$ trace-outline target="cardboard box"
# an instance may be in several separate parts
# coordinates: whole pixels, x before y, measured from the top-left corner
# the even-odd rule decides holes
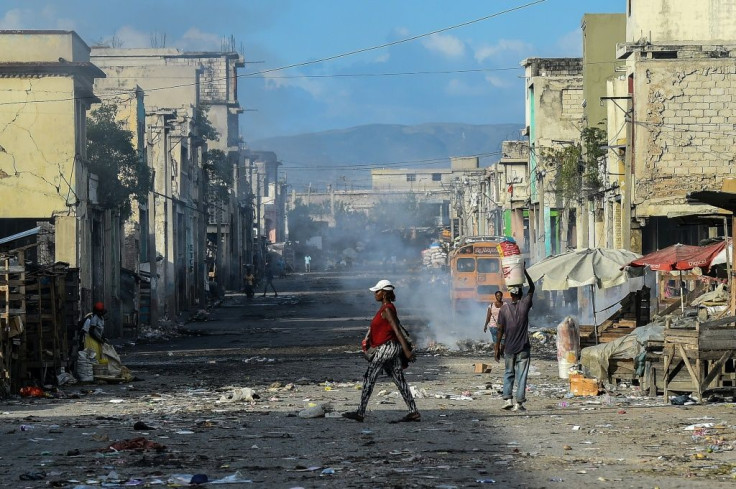
[[[569,378],[570,380],[570,391],[576,396],[597,396],[599,392],[599,382],[595,379],[588,379],[580,374],[571,374]]]
[[[491,371],[491,366],[487,364],[483,363],[477,363],[475,364],[474,365],[474,372],[477,373],[490,373]]]

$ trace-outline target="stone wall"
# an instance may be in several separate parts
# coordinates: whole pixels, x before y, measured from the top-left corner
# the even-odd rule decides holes
[[[736,144],[736,66],[732,56],[724,59],[642,59],[637,62],[635,76],[635,150],[634,167],[636,179],[636,204],[650,200],[683,198],[687,192],[709,188],[719,188],[723,178],[736,175],[734,148]]]

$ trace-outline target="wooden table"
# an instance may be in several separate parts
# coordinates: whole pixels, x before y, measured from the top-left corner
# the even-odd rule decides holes
[[[696,393],[698,400],[702,403],[702,394],[715,382],[714,387],[722,387],[726,384],[736,387],[736,377],[733,367],[734,352],[736,352],[736,317],[731,316],[726,318],[705,322],[693,321],[692,327],[675,327],[668,321],[664,331],[664,395],[666,399],[670,390],[680,391],[687,390]],[[683,367],[687,369],[691,383],[687,385],[670,385],[676,375]],[[730,360],[730,373],[724,368]]]

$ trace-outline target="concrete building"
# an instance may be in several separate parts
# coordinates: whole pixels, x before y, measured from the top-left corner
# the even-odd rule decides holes
[[[490,198],[500,213],[490,213],[494,221],[489,235],[500,235],[513,237],[523,252],[528,254],[529,242],[529,214],[528,207],[530,196],[530,181],[528,169],[529,159],[529,146],[527,141],[503,141],[502,146],[502,157],[497,163],[486,170],[487,185],[490,190]]]
[[[153,237],[148,231],[149,214],[148,203],[153,194],[149,192],[148,198],[139,203],[136,199],[130,198],[131,213],[127,219],[121,220],[120,213],[96,206],[92,215],[96,226],[107,231],[94,236],[93,245],[99,248],[99,255],[102,259],[101,273],[95,286],[99,290],[108,311],[109,327],[108,336],[115,337],[125,334],[135,335],[135,328],[140,324],[150,324],[150,293],[149,278],[150,263],[156,259],[152,252],[155,248],[151,241]],[[147,167],[145,133],[145,110],[143,90],[137,85],[128,90],[117,87],[117,81],[104,78],[95,81],[95,93],[102,99],[102,104],[94,104],[92,111],[105,105],[115,106],[117,119],[125,130],[132,134],[131,144],[138,154],[140,164]],[[141,299],[141,285],[145,290],[143,303]]]
[[[616,44],[624,41],[626,33],[626,15],[621,14],[584,14],[581,24],[583,47],[583,123],[586,130],[599,130],[606,135],[607,149],[598,168],[600,188],[590,189],[582,198],[576,209],[577,221],[577,246],[581,248],[590,247],[622,247],[621,239],[614,240],[613,224],[617,222],[620,230],[622,203],[620,196],[621,184],[617,169],[620,156],[617,145],[612,139],[625,136],[625,121],[618,116],[623,114],[610,114],[609,109],[626,100],[608,97],[608,81],[614,78],[623,64],[616,56]],[[609,116],[615,116],[618,126],[618,133],[609,134],[607,128],[613,130],[615,126],[607,124]]]
[[[149,234],[154,237],[155,261],[151,263],[151,320],[155,322],[159,318],[172,317],[198,303],[204,305],[205,295],[204,285],[206,276],[205,257],[206,203],[201,162],[204,142],[198,135],[197,109],[199,105],[202,68],[197,64],[170,62],[181,53],[172,49],[125,49],[93,48],[92,59],[115,83],[111,87],[127,90],[139,85],[146,93],[146,134],[147,160],[154,172],[154,189],[149,208]]]
[[[400,191],[413,192],[442,191],[447,189],[452,182],[452,169],[371,169],[371,188],[376,191]]]
[[[279,178],[278,168],[281,164],[274,152],[266,151],[249,151],[246,156],[248,165],[252,174],[251,191],[256,200],[256,221],[259,227],[257,231],[260,236],[264,236],[271,244],[286,241],[285,224],[285,213],[286,207],[285,182]]]
[[[54,226],[54,260],[65,262],[80,272],[81,305],[83,310],[91,310],[93,298],[93,236],[95,232],[89,208],[95,197],[86,165],[86,114],[91,104],[98,101],[93,92],[93,80],[106,76],[90,60],[90,49],[74,31],[0,31],[0,93],[3,109],[0,113],[0,205],[0,235],[7,236],[34,228],[38,222],[51,222]]]
[[[632,0],[627,3],[627,25],[626,42],[617,46],[618,57],[626,62],[626,79],[630,110],[625,161],[625,176],[631,213],[624,216],[623,228],[631,227],[629,241],[632,251],[647,252],[678,242],[693,243],[712,234],[718,225],[679,226],[687,216],[718,214],[718,209],[705,205],[696,205],[686,200],[686,193],[707,188],[720,188],[723,180],[736,174],[733,148],[736,144],[733,128],[736,123],[736,65],[733,61],[736,55],[736,2],[732,0],[709,0],[693,4],[684,0]]]
[[[583,91],[582,58],[528,58],[521,63],[525,68],[525,111],[526,127],[523,132],[529,137],[529,166],[530,183],[529,231],[530,259],[534,262],[575,245],[575,202],[561,200],[556,192],[559,162],[554,156],[555,152],[569,145],[578,144],[583,120]]]

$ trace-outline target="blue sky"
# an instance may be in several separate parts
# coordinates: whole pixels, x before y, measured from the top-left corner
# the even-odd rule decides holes
[[[96,0],[0,0],[0,29],[74,29],[89,45],[116,37],[126,47],[150,47],[152,34],[166,38],[166,46],[195,51],[219,50],[223,39],[233,36],[247,63],[239,83],[239,103],[248,110],[242,115],[241,132],[246,141],[275,136],[338,129],[371,123],[414,124],[429,122],[461,122],[474,124],[523,122],[523,73],[518,62],[527,57],[553,57],[580,56],[582,52],[580,24],[583,13],[623,13],[626,0],[395,0],[133,0],[118,1]],[[362,50],[366,51],[326,61],[280,70],[273,69]],[[491,16],[487,19],[406,42],[399,41]],[[367,49],[395,42],[387,47]]]

